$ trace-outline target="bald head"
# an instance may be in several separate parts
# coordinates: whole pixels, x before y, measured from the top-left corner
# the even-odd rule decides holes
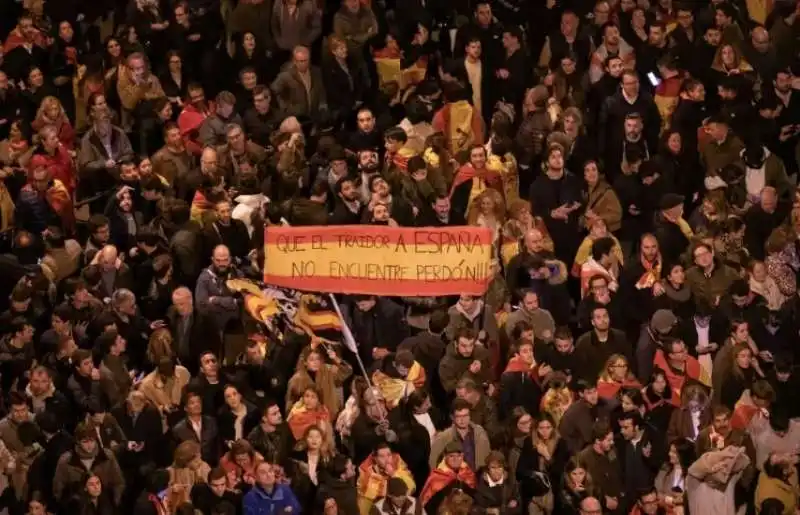
[[[541,231],[537,229],[530,229],[525,233],[524,240],[525,246],[528,251],[536,253],[542,252],[543,248],[543,243],[544,237]]]
[[[223,274],[227,273],[231,263],[231,259],[230,252],[227,246],[223,245],[217,245],[212,252],[212,263],[216,272],[219,274]]]
[[[117,248],[113,245],[106,245],[99,251],[98,256],[98,263],[103,269],[107,271],[112,269],[116,267],[116,262],[118,258],[118,253]]]
[[[191,291],[185,287],[179,287],[172,293],[172,302],[180,316],[189,316],[193,311],[193,300]]]
[[[754,29],[751,33],[751,43],[753,48],[756,52],[763,53],[767,53],[770,49],[770,39],[769,32],[763,27],[759,26]]]
[[[597,498],[593,497],[587,497],[581,501],[580,506],[580,511],[581,515],[602,515],[602,506],[600,502]]]
[[[211,147],[207,147],[203,149],[201,156],[201,170],[204,174],[213,175],[216,173],[217,163],[217,151]]]

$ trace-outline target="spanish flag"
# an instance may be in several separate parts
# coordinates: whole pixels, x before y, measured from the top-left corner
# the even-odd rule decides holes
[[[325,296],[310,294],[303,294],[300,298],[297,311],[294,320],[295,325],[303,329],[308,335],[333,342],[337,342],[341,341],[342,335],[342,323],[329,297]]]
[[[380,391],[384,398],[389,409],[396,407],[401,401],[409,396],[414,391],[423,387],[426,379],[425,370],[419,363],[415,361],[409,370],[407,377],[405,379],[393,378],[380,371],[376,371],[373,375],[372,379],[373,383]]]
[[[458,482],[463,483],[472,489],[476,488],[476,478],[474,473],[465,462],[457,472],[450,469],[443,460],[436,469],[432,470],[427,479],[420,495],[420,501],[423,507],[439,492],[454,482]]]
[[[387,485],[389,480],[394,477],[399,478],[408,486],[409,495],[413,494],[416,487],[415,483],[408,469],[406,464],[397,453],[393,453],[391,458],[394,471],[394,474],[390,477],[376,470],[372,455],[368,456],[366,460],[359,465],[359,472],[357,484],[358,504],[360,515],[369,515],[372,506],[377,499],[386,496]]]

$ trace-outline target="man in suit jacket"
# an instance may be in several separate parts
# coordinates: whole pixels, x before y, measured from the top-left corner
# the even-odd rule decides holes
[[[195,309],[192,294],[188,288],[180,287],[175,290],[172,295],[172,305],[167,312],[167,322],[172,335],[176,353],[181,363],[195,376],[197,372],[199,356],[205,351],[209,351],[218,356],[222,346],[218,331],[214,325],[213,319]]]
[[[214,417],[203,414],[202,399],[195,391],[187,390],[184,396],[184,402],[186,417],[178,422],[172,429],[172,434],[177,443],[181,443],[185,441],[194,441],[200,444],[202,460],[214,467],[218,463],[220,452],[218,438],[218,428]]]

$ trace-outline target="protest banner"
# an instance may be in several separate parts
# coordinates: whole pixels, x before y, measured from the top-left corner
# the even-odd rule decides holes
[[[402,228],[357,225],[351,226],[268,227],[265,236],[265,282],[276,286],[327,293],[368,294],[388,296],[425,296],[466,294],[483,295],[491,279],[492,235],[488,229],[473,227],[420,228]]]

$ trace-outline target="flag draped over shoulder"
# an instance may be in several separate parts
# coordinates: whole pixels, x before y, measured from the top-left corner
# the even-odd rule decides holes
[[[426,481],[420,496],[420,501],[423,507],[438,493],[454,482],[459,482],[465,484],[472,489],[476,488],[476,478],[474,473],[465,462],[457,472],[451,469],[442,461],[436,469],[432,470]]]
[[[75,218],[72,200],[70,192],[66,186],[58,179],[54,179],[45,194],[47,202],[56,214],[61,218],[64,229],[70,231],[74,229],[75,225]]]
[[[371,454],[359,467],[359,471],[357,485],[357,489],[359,510],[361,514],[368,514],[373,503],[378,499],[386,496],[386,491],[389,477],[376,470],[374,460]],[[393,453],[391,458],[394,471],[392,477],[400,478],[404,482],[408,488],[409,494],[413,494],[416,487],[415,483],[408,469],[406,464],[398,454]]]
[[[376,371],[372,377],[372,382],[380,391],[387,404],[390,409],[397,406],[404,399],[414,391],[423,387],[425,384],[426,377],[424,368],[415,361],[409,370],[408,374],[405,379],[399,378],[393,378],[381,371]]]

